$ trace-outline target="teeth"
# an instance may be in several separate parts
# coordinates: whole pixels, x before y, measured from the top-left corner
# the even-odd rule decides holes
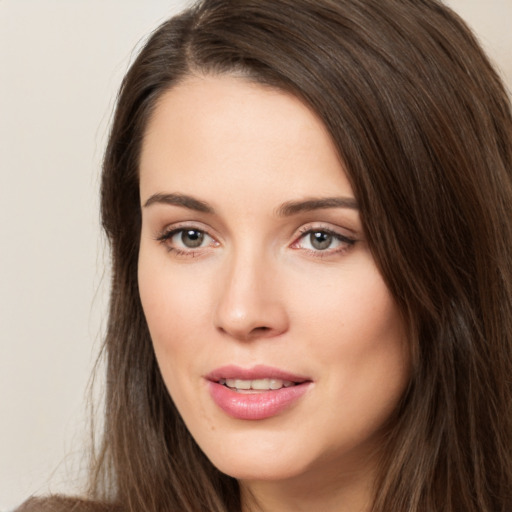
[[[294,385],[294,382],[277,379],[270,379],[266,378],[264,379],[245,380],[239,379],[220,379],[218,383],[225,385],[230,388],[240,390],[276,390],[285,387],[290,387]]]
[[[234,380],[229,379],[228,382],[231,381],[231,383],[235,385],[231,387],[235,387],[237,389],[247,390],[251,389],[251,381],[247,381],[239,380],[238,379]]]

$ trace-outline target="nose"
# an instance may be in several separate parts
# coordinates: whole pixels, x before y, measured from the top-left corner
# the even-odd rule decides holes
[[[238,340],[246,341],[261,338],[277,337],[289,328],[289,321],[283,297],[284,293],[282,282],[278,277],[279,273],[271,263],[260,256],[253,254],[245,256],[240,255],[232,257],[230,262],[226,264],[226,270],[223,274],[224,279],[219,283],[220,291],[214,315],[215,326],[220,331]]]

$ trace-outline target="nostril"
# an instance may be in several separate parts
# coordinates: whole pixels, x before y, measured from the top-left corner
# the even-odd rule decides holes
[[[251,332],[255,334],[259,333],[263,333],[267,332],[271,330],[271,328],[266,326],[260,326],[262,327],[257,327],[253,328]]]
[[[260,326],[258,327],[254,327],[254,328],[250,330],[246,337],[247,340],[252,340],[260,338],[264,338],[272,336],[278,333],[278,331],[277,331],[271,327],[267,326]]]

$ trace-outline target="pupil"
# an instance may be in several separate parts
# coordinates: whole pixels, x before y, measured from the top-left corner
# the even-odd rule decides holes
[[[332,241],[332,235],[324,232],[315,232],[310,234],[310,239],[311,245],[318,250],[325,250],[331,245]]]
[[[181,238],[184,245],[189,248],[195,248],[200,246],[204,238],[204,234],[197,230],[187,230],[183,232]]]

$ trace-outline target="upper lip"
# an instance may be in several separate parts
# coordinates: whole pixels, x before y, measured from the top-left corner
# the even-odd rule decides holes
[[[257,365],[250,368],[244,368],[234,365],[226,365],[213,370],[205,376],[206,379],[213,382],[217,382],[222,379],[236,379],[245,380],[270,379],[276,379],[290,381],[296,383],[302,383],[307,381],[311,381],[311,379],[301,375],[297,375],[277,368],[264,365]]]

